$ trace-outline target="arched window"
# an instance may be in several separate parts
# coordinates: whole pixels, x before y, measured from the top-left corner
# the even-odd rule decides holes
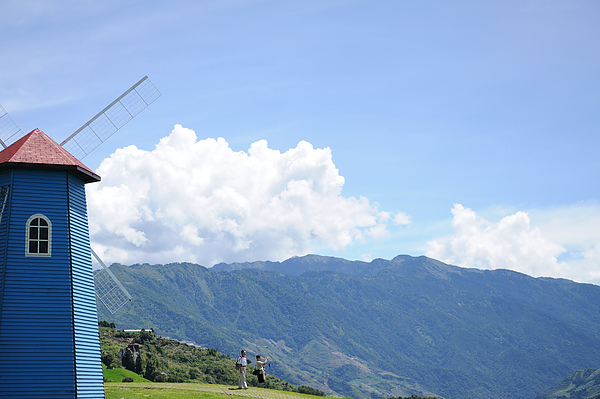
[[[35,214],[28,219],[26,227],[26,256],[39,257],[46,257],[51,256],[52,225],[49,219],[45,216],[41,214]]]

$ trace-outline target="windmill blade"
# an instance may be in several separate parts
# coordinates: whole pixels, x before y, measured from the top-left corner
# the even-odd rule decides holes
[[[161,94],[146,76],[143,78],[66,139],[60,145],[77,158],[81,160],[106,140],[149,105],[157,99]]]
[[[101,302],[105,305],[112,315],[125,304],[132,299],[132,297],[122,284],[104,263],[94,250],[90,248],[92,254],[102,267],[102,269],[94,273],[94,283],[96,294]]]
[[[5,148],[12,144],[25,135],[21,128],[17,124],[0,104],[0,144]]]

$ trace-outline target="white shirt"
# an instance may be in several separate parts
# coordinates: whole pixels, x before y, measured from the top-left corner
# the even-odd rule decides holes
[[[240,364],[241,364],[242,367],[246,367],[247,365],[247,361],[246,357],[241,357],[239,358],[237,363]]]

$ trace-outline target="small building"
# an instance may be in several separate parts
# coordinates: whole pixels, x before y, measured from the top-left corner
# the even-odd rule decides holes
[[[132,333],[136,333],[144,331],[145,332],[149,332],[153,333],[153,330],[151,329],[124,329],[123,332]]]

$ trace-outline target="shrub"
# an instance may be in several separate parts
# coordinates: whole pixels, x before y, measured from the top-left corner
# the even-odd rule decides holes
[[[114,363],[115,359],[114,355],[112,353],[108,352],[103,352],[102,351],[101,356],[102,363],[109,367]]]
[[[325,396],[325,394],[324,392],[313,388],[308,386],[303,385],[299,387],[298,388],[298,392],[300,393],[312,395],[317,396]]]

